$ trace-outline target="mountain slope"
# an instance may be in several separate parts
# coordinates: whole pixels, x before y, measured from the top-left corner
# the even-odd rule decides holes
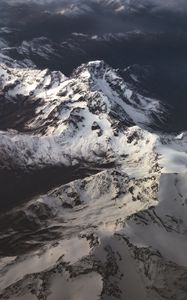
[[[156,100],[141,95],[133,86],[126,84],[117,73],[101,61],[96,61],[82,66],[75,70],[71,78],[67,78],[59,72],[42,71],[33,69],[9,68],[5,65],[1,65],[1,105],[2,109],[1,122],[1,129],[12,129],[1,133],[0,149],[1,153],[1,164],[4,170],[20,170],[31,171],[49,167],[72,166],[90,164],[101,165],[115,163],[131,155],[132,143],[139,143],[139,149],[144,142],[151,145],[146,147],[145,152],[153,147],[157,137],[132,126],[137,124],[143,128],[158,129],[164,124],[166,108]],[[142,151],[139,158],[144,160]]]
[[[6,213],[0,213],[0,299],[57,299],[61,297],[73,300],[75,295],[83,300],[92,299],[159,300],[172,299],[181,300],[186,298],[186,220],[186,172],[187,158],[186,151],[187,137],[186,132],[176,136],[161,132],[169,113],[168,108],[155,99],[142,95],[138,86],[125,82],[116,70],[112,69],[102,61],[89,62],[77,68],[69,79],[60,72],[24,67],[18,63],[10,60],[9,65],[1,63],[0,74],[1,119],[0,124],[0,173],[2,185],[0,190],[2,202],[6,207]],[[175,246],[176,242],[180,245],[180,250]],[[28,195],[30,188],[33,194]]]

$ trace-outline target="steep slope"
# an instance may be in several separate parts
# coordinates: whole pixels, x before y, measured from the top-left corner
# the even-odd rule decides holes
[[[186,293],[186,223],[185,218],[186,176],[173,174],[162,176],[160,189],[157,174],[141,179],[134,179],[126,174],[119,168],[111,171],[105,171],[84,180],[77,180],[69,184],[61,186],[48,194],[35,199],[26,205],[10,212],[0,220],[2,231],[0,244],[3,258],[5,250],[9,257],[1,259],[2,268],[0,281],[2,290],[1,299],[22,299],[27,296],[31,299],[39,299],[43,297],[50,299],[59,299],[59,295],[73,299],[73,295],[78,292],[81,299],[87,299],[89,291],[93,288],[92,299],[142,299],[185,299]],[[156,197],[159,188],[159,205]],[[85,287],[85,280],[89,282]]]
[[[62,170],[62,178],[69,167],[69,174],[73,171],[80,169],[95,171],[99,168],[118,164],[131,155],[132,148],[131,144],[136,139],[140,149],[146,143],[151,145],[146,147],[144,151],[136,155],[136,159],[142,160],[141,165],[156,155],[152,150],[157,138],[139,129],[128,127],[137,124],[143,128],[158,129],[164,124],[166,108],[156,100],[143,96],[131,84],[126,84],[116,71],[112,69],[101,60],[83,65],[75,70],[71,78],[67,78],[61,72],[51,72],[47,69],[43,71],[13,66],[1,65],[0,77],[1,81],[1,118],[0,125],[2,130],[10,129],[6,132],[0,132],[1,174],[2,181],[6,183],[6,176],[14,179],[13,171],[21,178],[31,176],[38,177],[43,170],[55,169]],[[11,188],[10,195],[6,197],[6,184],[1,191],[4,204],[12,199]],[[13,183],[13,187],[22,185],[20,180]],[[28,190],[35,188],[25,183]],[[148,156],[143,157],[143,153],[148,153]],[[148,162],[147,169],[152,167]],[[129,162],[135,159],[130,157]],[[46,180],[52,180],[48,176]],[[21,192],[17,192],[19,198]],[[69,181],[72,176],[68,175]]]
[[[11,69],[5,65],[1,65],[1,104],[4,110],[2,124],[4,124],[4,130],[7,127],[22,130],[28,128],[33,130],[41,127],[40,122],[41,118],[43,125],[46,120],[48,131],[50,127],[50,122],[57,123],[53,131],[54,134],[67,120],[67,114],[70,116],[74,109],[81,109],[80,118],[82,113],[86,113],[86,108],[95,119],[97,114],[102,113],[103,116],[107,116],[115,118],[118,114],[118,120],[125,125],[139,125],[144,128],[160,128],[163,124],[165,120],[164,107],[159,101],[141,95],[140,92],[131,85],[125,83],[118,73],[106,65],[101,61],[97,62],[89,63],[78,68],[73,74],[72,78],[67,78],[59,72],[51,72],[48,70],[41,71],[37,70],[18,68],[13,64]],[[16,104],[18,108],[20,114],[19,108],[22,107],[24,117],[19,115],[18,120],[16,120]],[[10,125],[5,125],[4,115],[9,116]],[[33,111],[29,111],[29,106],[33,106]],[[13,118],[11,118],[11,109],[13,112]],[[14,117],[18,124],[14,124]],[[25,106],[28,112],[23,109]],[[26,118],[30,122],[25,122]],[[45,132],[45,126],[43,128]]]
[[[83,300],[91,299],[160,300],[170,299],[183,300],[186,296],[186,230],[185,211],[187,191],[185,187],[187,156],[185,151],[187,142],[186,132],[176,137],[160,132],[165,123],[168,111],[159,101],[142,95],[138,86],[125,82],[119,74],[102,61],[97,61],[82,65],[68,78],[61,73],[24,67],[17,62],[10,61],[10,65],[1,64],[0,75],[1,99],[0,166],[2,203],[6,204],[10,201],[12,208],[0,216],[0,299],[39,299],[56,300],[60,298],[73,300],[75,296]],[[17,193],[10,192],[11,180],[7,186],[4,179],[8,173],[14,174],[13,179],[17,184],[32,188],[33,195],[24,194],[25,190],[20,186]],[[38,189],[46,175],[48,181],[43,181],[47,187],[43,190]],[[176,241],[180,246],[180,251],[175,245]],[[165,247],[165,240],[170,247]]]
[[[0,72],[1,84],[1,118],[0,125],[2,130],[10,129],[0,133],[1,138],[0,149],[1,157],[0,161],[1,165],[0,173],[2,184],[1,193],[4,208],[10,203],[15,203],[20,199],[24,198],[27,191],[33,195],[42,192],[43,186],[50,186],[77,178],[78,174],[91,174],[105,167],[110,167],[129,155],[131,148],[126,146],[126,141],[133,139],[130,125],[138,124],[146,128],[159,128],[164,119],[164,107],[156,100],[144,97],[130,85],[126,84],[117,73],[101,61],[84,64],[76,70],[70,79],[59,72],[51,72],[47,70],[40,70],[24,68],[14,64],[10,67],[2,63]],[[6,181],[11,182],[12,188],[7,190]],[[16,196],[12,196],[12,190],[16,190]],[[53,176],[59,176],[58,180],[54,180]],[[140,132],[137,137],[145,134]],[[45,177],[43,173],[50,174]],[[35,177],[38,183],[36,184]]]

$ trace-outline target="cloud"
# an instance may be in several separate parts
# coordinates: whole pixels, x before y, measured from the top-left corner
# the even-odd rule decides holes
[[[74,10],[79,8],[79,6],[84,6],[82,5],[89,7],[93,5],[94,3],[106,9],[106,8],[114,11],[115,12],[120,13],[125,12],[131,10],[137,10],[149,7],[152,11],[156,10],[165,10],[178,12],[179,11],[187,10],[187,1],[185,0],[68,0],[14,0],[4,0],[4,2],[14,5],[17,3],[25,3],[23,4],[30,3],[35,3],[39,5],[49,5],[47,4],[66,6],[64,7],[69,7],[69,10],[73,9]]]
[[[24,23],[25,31],[28,30],[30,35],[36,35],[37,33],[41,35],[53,35],[56,29],[55,35],[66,35],[75,32],[79,32],[89,34],[95,34],[100,35],[108,33],[135,31],[152,32],[164,32],[185,31],[186,26],[187,4],[187,0],[142,0],[2,0],[12,6],[12,10],[9,6],[6,11],[6,15],[4,14],[5,8],[1,9],[2,1],[0,1],[0,23],[2,19],[12,26],[17,26]],[[18,10],[14,9],[15,3],[20,3],[24,4],[22,8]],[[169,15],[172,11],[172,17]]]
[[[164,0],[166,1],[160,0],[143,0],[142,2],[146,5],[151,5],[154,9],[159,10],[170,10],[178,12],[176,11],[181,11],[185,9],[186,11],[187,7],[187,4],[186,0]],[[136,1],[132,0],[132,2],[138,2],[140,1]]]

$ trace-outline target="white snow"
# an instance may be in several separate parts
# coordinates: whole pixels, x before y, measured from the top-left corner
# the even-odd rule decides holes
[[[186,240],[187,221],[186,217],[187,213],[187,204],[186,200],[187,190],[187,175],[167,174],[161,176],[160,180],[159,203],[155,208],[155,213],[152,215],[153,219],[149,219],[149,215],[144,211],[144,220],[148,219],[148,224],[138,222],[136,223],[135,219],[130,220],[126,226],[124,232],[129,238],[131,242],[139,247],[151,247],[160,252],[166,260],[171,261],[181,266],[187,266],[187,258],[186,254],[187,250],[187,238]]]
[[[48,269],[54,265],[58,260],[59,258],[63,257],[63,260],[72,264],[79,260],[86,255],[88,255],[90,250],[89,243],[86,239],[80,239],[76,237],[71,239],[62,241],[58,243],[58,242],[54,245],[48,245],[46,249],[41,249],[37,252],[19,258],[15,261],[9,266],[2,268],[2,272],[0,275],[0,285],[2,289],[3,289],[12,284],[20,280],[26,275],[34,273],[38,273]]]
[[[64,300],[99,300],[102,290],[103,286],[102,279],[101,275],[95,272],[91,272],[85,275],[84,274],[69,280],[65,278],[58,278],[60,279],[54,281],[52,285],[51,291],[51,295],[48,298],[48,300],[59,300],[62,296]]]

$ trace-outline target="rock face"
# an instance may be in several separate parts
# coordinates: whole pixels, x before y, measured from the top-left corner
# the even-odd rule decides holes
[[[1,193],[6,212],[0,214],[0,299],[46,299],[50,300],[69,299],[86,299],[161,300],[167,299],[184,300],[187,295],[186,282],[187,276],[186,207],[187,203],[186,174],[187,155],[186,151],[187,137],[186,132],[174,137],[163,132],[170,109],[158,101],[142,94],[138,86],[125,82],[117,70],[114,70],[102,61],[93,61],[78,67],[69,78],[57,71],[43,70],[13,61],[7,56],[5,62],[0,64],[0,174],[2,181]],[[11,186],[16,187],[16,193],[9,191]],[[29,46],[25,44],[24,51],[28,51]],[[9,178],[10,187],[4,182]],[[32,194],[25,194],[31,188]],[[12,207],[7,209],[9,201]]]

